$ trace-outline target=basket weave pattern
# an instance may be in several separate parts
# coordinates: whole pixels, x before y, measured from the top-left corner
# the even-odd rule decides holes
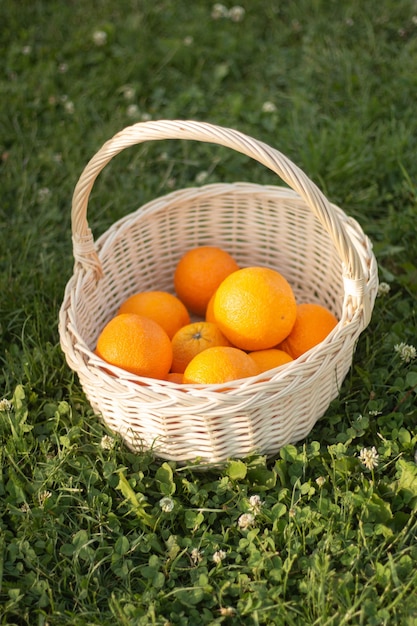
[[[161,121],[140,123],[126,129],[107,142],[86,167],[77,184],[73,197],[72,224],[75,267],[65,292],[59,319],[61,345],[69,365],[77,374],[90,403],[112,431],[119,433],[132,450],[153,449],[158,456],[182,462],[199,458],[206,463],[220,463],[231,457],[243,457],[251,453],[274,454],[284,445],[305,438],[336,396],[351,365],[357,339],[369,322],[378,285],[376,261],[369,241],[357,223],[328,201],[304,173],[279,152],[256,140],[233,130],[197,122]],[[278,269],[289,281],[299,302],[314,301],[322,303],[335,313],[340,322],[324,342],[284,368],[275,370],[268,381],[263,375],[217,386],[179,386],[172,383],[135,376],[104,363],[93,353],[100,330],[115,313],[122,301],[137,291],[156,289],[172,291],[173,274],[178,260],[186,250],[199,245],[217,245],[229,251],[241,266],[262,265]],[[87,221],[88,199],[96,178],[105,165],[124,148],[146,141],[159,139],[192,139],[220,144],[243,153],[269,167],[292,188],[244,183],[215,184],[177,191],[152,201],[114,224],[95,242]]]

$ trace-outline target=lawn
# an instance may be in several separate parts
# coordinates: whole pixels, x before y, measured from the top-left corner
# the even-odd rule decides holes
[[[0,623],[7,625],[71,626],[227,624],[251,626],[417,625],[417,323],[417,115],[417,6],[413,0],[295,0],[291,2],[260,0],[225,6],[202,0],[190,3],[171,0],[2,0],[0,7],[0,184]],[[339,394],[305,440],[284,447],[272,459],[261,455],[229,461],[223,468],[203,472],[154,457],[151,453],[133,454],[95,415],[59,346],[58,313],[73,266],[70,217],[72,192],[83,168],[104,142],[127,125],[152,119],[193,119],[236,128],[280,150],[305,171],[331,201],[357,220],[373,242],[381,282],[370,325],[359,339],[352,366]],[[235,153],[194,142],[145,144],[122,153],[101,176],[92,194],[88,220],[95,237],[145,202],[176,189],[203,183],[249,181],[264,184],[281,184],[271,172]]]

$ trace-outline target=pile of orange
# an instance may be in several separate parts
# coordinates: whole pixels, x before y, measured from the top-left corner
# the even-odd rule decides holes
[[[324,340],[338,322],[334,314],[322,305],[315,303],[297,303],[292,287],[281,273],[270,268],[257,266],[240,268],[229,252],[215,246],[200,246],[186,252],[179,261],[173,276],[173,285],[176,295],[163,291],[149,291],[133,294],[121,304],[117,313],[102,330],[97,341],[96,354],[108,363],[140,376],[161,379],[180,384],[215,384],[257,375],[291,362]]]

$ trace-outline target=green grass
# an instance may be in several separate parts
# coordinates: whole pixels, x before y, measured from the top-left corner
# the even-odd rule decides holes
[[[0,400],[0,624],[47,626],[208,624],[265,625],[416,625],[417,445],[417,360],[403,361],[395,345],[416,345],[417,243],[416,89],[417,11],[412,0],[346,0],[250,1],[242,21],[211,18],[212,3],[133,0],[112,1],[4,0],[0,4],[0,181]],[[237,128],[278,148],[299,165],[337,205],[358,219],[373,241],[381,278],[391,290],[377,298],[371,324],[361,337],[350,372],[338,397],[305,441],[285,447],[276,457],[233,460],[223,470],[201,473],[145,455],[132,455],[118,439],[102,439],[109,434],[93,413],[59,347],[57,319],[65,285],[72,273],[70,209],[72,191],[86,162],[108,138],[128,124],[147,118],[194,118]],[[95,236],[142,203],[176,188],[194,184],[199,172],[210,172],[206,182],[242,180],[276,184],[273,174],[227,150],[191,143],[184,146],[167,142],[133,149],[119,156],[100,178],[92,194],[89,220]],[[247,530],[239,526],[240,515],[251,512],[250,496],[259,495],[262,505]],[[369,470],[361,462],[360,451],[375,446],[379,465]],[[171,497],[173,510],[164,512],[159,501]],[[107,34],[103,46],[93,42],[97,30]],[[264,102],[274,103],[274,110],[263,110]]]

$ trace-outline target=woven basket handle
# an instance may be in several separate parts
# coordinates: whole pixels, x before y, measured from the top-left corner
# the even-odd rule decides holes
[[[368,298],[364,298],[369,277],[369,268],[361,261],[361,257],[352,241],[352,233],[348,222],[344,222],[320,190],[300,169],[281,153],[262,142],[235,130],[198,121],[163,120],[138,123],[126,128],[107,141],[89,162],[82,173],[74,190],[72,209],[73,252],[76,263],[80,263],[85,269],[93,268],[98,278],[102,273],[101,264],[98,257],[92,234],[87,222],[87,209],[89,197],[96,178],[113,157],[128,147],[147,141],[171,139],[194,140],[216,144],[233,149],[254,159],[274,172],[288,185],[302,197],[331,237],[343,263],[343,274],[347,291],[354,299],[356,304],[364,304],[365,310],[369,308]],[[356,246],[370,247],[369,240],[355,241]]]

